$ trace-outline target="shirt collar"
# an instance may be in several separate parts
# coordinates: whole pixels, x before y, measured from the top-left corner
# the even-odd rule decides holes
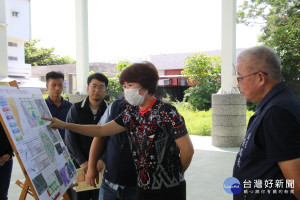
[[[59,106],[63,107],[67,106],[67,101],[62,97],[61,96],[62,100],[62,104]],[[50,105],[54,105],[49,96],[46,100]]]
[[[50,97],[48,97],[45,101],[50,104],[52,105],[53,104],[51,100],[50,101]]]
[[[255,113],[260,114],[260,113],[263,109],[266,104],[276,95],[287,87],[285,83],[284,82],[280,82],[280,83],[273,87],[265,96],[259,104],[257,108]]]
[[[89,101],[89,96],[87,96],[83,101],[81,104],[81,107],[85,109],[90,110]],[[106,105],[107,108],[108,104],[104,99],[101,101],[101,102],[97,111],[97,115],[99,113],[104,105]]]

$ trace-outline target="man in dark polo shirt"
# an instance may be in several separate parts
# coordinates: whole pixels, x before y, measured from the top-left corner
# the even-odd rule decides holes
[[[53,117],[55,117],[65,122],[67,114],[72,104],[64,99],[61,95],[63,90],[64,84],[64,73],[52,71],[46,74],[46,82],[47,80],[46,86],[49,92],[49,96],[46,100],[46,103]],[[65,130],[63,129],[58,129],[61,136],[64,141],[65,141]]]
[[[127,134],[126,131],[118,134],[103,138],[99,137],[95,137],[91,145],[89,158],[88,165],[89,165],[87,173],[87,181],[90,185],[95,186],[99,181],[99,173],[98,169],[100,169],[98,160],[101,154],[101,150],[106,142],[106,150],[105,154],[101,158],[105,164],[105,169],[102,182],[100,189],[99,200],[136,200],[136,191],[137,177],[136,170],[133,159]],[[114,119],[120,115],[126,108],[127,103],[124,98],[122,98],[115,101],[109,105],[98,124],[102,125]]]
[[[233,176],[239,180],[242,187],[241,193],[234,195],[234,200],[282,200],[293,200],[300,199],[300,103],[295,96],[282,81],[280,68],[282,63],[279,58],[273,50],[266,46],[258,46],[246,50],[240,54],[237,60],[237,79],[240,90],[246,101],[257,103],[258,107],[254,115],[250,118],[245,138],[236,159],[233,171]]]

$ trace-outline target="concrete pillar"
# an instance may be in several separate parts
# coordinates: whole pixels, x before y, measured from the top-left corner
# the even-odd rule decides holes
[[[81,101],[85,99],[88,95],[73,94],[71,95],[70,93],[69,98],[69,102],[73,103],[73,104]]]
[[[246,104],[244,99],[242,95],[238,94],[213,94],[212,97],[212,145],[219,147],[239,147],[243,141],[246,131]]]
[[[87,0],[75,0],[76,31],[76,70],[77,86],[76,91],[82,93],[86,93],[86,83],[88,75],[89,69],[89,62],[88,41],[88,9]]]
[[[221,71],[221,88],[218,93],[212,95],[212,145],[220,147],[236,147],[241,145],[246,129],[246,103],[236,87],[235,79],[236,70],[235,72],[236,60],[236,0],[222,0],[222,30]]]
[[[8,45],[7,36],[7,30],[6,17],[6,13],[5,0],[0,0],[0,77],[7,77],[8,75],[8,58],[7,49]]]
[[[236,63],[236,0],[222,0],[222,23],[221,58],[221,90],[217,93],[226,94],[239,93],[234,83],[233,79],[236,73],[235,69]]]

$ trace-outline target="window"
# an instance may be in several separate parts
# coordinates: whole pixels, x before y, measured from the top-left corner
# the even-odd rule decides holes
[[[16,43],[12,42],[8,42],[8,46],[13,47],[17,47],[19,45]]]
[[[18,61],[18,57],[10,56],[8,56],[8,60],[13,61]]]
[[[17,17],[19,17],[20,12],[14,11],[12,11],[12,16]]]

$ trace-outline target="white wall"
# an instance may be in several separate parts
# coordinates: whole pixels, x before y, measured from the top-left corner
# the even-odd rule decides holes
[[[25,57],[24,46],[24,42],[31,39],[30,32],[31,27],[30,26],[30,0],[6,0],[6,13],[7,35],[7,41],[12,42],[17,44],[17,46],[7,46],[7,57],[17,57],[17,60],[8,60],[8,75],[13,76],[27,76],[31,75],[31,66],[26,64],[25,63]],[[13,16],[12,13],[13,11],[18,12],[18,16]]]
[[[6,18],[6,14],[5,16],[6,11],[5,0],[0,0],[0,76],[7,77],[8,75],[7,64],[8,66],[7,55],[7,33]]]
[[[8,56],[11,56],[18,57],[18,61],[14,61],[13,63],[17,63],[24,64],[25,62],[25,57],[24,46],[24,42],[23,40],[19,40],[10,38],[8,38],[8,42],[12,42],[17,44],[17,47],[8,46],[7,49]],[[13,62],[9,60],[8,60],[8,62]]]
[[[8,39],[13,38],[23,40],[29,40],[30,38],[30,1],[28,0],[6,0],[6,23],[8,24],[7,31],[7,35]],[[12,11],[16,11],[19,12],[19,16],[17,17],[12,16]]]

